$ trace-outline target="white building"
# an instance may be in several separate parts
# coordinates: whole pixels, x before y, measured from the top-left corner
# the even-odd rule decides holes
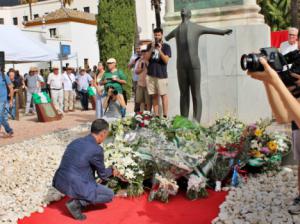
[[[34,38],[41,40],[54,50],[59,51],[61,44],[70,46],[72,56],[76,56],[69,60],[62,61],[64,67],[67,63],[72,67],[83,66],[91,66],[96,65],[99,60],[99,50],[96,35],[97,28],[95,16],[98,12],[98,0],[74,0],[71,6],[67,5],[65,9],[61,9],[61,0],[45,0],[32,4],[32,13],[33,21],[30,20],[30,12],[28,4],[9,6],[4,6],[0,7],[0,24],[19,26],[28,35]],[[141,40],[151,40],[153,37],[152,31],[155,26],[155,11],[151,4],[151,0],[136,0],[137,23],[140,31],[139,36]],[[33,64],[26,64],[24,65],[15,65],[16,68],[25,70]],[[162,23],[165,10],[165,0],[162,1],[161,13]],[[37,66],[42,67],[47,67],[46,63],[38,63]],[[52,62],[56,65],[60,65],[60,62]]]

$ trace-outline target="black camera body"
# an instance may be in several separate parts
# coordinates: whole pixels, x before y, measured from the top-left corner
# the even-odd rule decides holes
[[[107,86],[106,92],[108,92],[111,88],[113,91],[113,95],[118,95],[118,91],[116,90],[115,89],[113,86],[109,86],[108,88]]]
[[[279,49],[275,48],[267,47],[269,48],[264,48],[260,49],[260,53],[258,54],[246,54],[242,55],[241,60],[241,67],[243,70],[247,70],[251,72],[255,72],[264,71],[264,66],[260,63],[259,58],[264,57],[272,68],[278,73],[281,79],[286,86],[291,86],[295,85],[295,81],[297,81],[297,79],[292,76],[291,77],[291,72],[298,73],[294,71],[298,70],[300,75],[300,59],[299,50],[297,54],[299,56],[297,57],[295,56],[295,52],[291,55],[288,54],[283,56],[278,50]],[[296,66],[296,68],[289,70],[284,70],[285,66],[288,68],[288,64],[292,64],[292,68]],[[299,65],[295,65],[295,58],[299,60]]]

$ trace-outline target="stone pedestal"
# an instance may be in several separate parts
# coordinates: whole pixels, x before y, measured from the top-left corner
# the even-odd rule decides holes
[[[199,40],[199,53],[201,64],[202,77],[201,86],[203,105],[203,113],[201,123],[206,124],[213,122],[216,118],[228,113],[236,116],[246,122],[253,122],[261,118],[271,117],[270,109],[262,83],[251,79],[240,69],[240,59],[242,54],[256,52],[261,48],[270,46],[270,28],[264,22],[263,16],[258,13],[260,9],[253,0],[244,0],[242,5],[227,6],[220,8],[216,8],[192,10],[192,21],[205,26],[222,29],[233,29],[232,35],[228,36],[202,35]],[[179,89],[178,85],[176,64],[177,56],[175,39],[172,39],[169,43],[172,49],[172,58],[169,63],[168,68],[169,77],[170,115],[180,114],[179,99]],[[174,0],[166,0],[166,12],[164,28],[165,36],[180,23],[180,12],[174,12]],[[192,103],[191,101],[190,115],[192,115]]]

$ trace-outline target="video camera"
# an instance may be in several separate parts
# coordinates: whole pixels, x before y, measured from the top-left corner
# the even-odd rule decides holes
[[[276,71],[283,82],[287,87],[295,85],[295,83],[298,79],[294,78],[290,73],[295,73],[300,74],[300,52],[297,50],[289,53],[283,56],[278,50],[279,49],[268,47],[270,48],[264,48],[260,49],[260,54],[246,54],[242,55],[241,60],[241,67],[243,70],[247,70],[251,72],[264,71],[264,67],[259,60],[262,57],[264,57],[272,68]],[[292,64],[291,70],[287,65]],[[287,70],[283,70],[286,66]]]

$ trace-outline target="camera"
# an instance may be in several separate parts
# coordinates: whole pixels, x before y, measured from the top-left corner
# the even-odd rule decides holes
[[[110,86],[108,88],[107,86],[106,92],[109,92],[110,88],[111,90],[112,88],[113,92],[112,91],[113,95],[118,95],[118,91],[117,90],[116,91],[114,87]]]
[[[279,74],[279,76],[283,82],[286,86],[291,86],[295,85],[295,81],[297,81],[297,79],[292,76],[291,77],[291,72],[295,72],[295,69],[290,70],[288,67],[288,64],[293,64],[291,68],[295,67],[294,62],[295,64],[295,57],[290,56],[286,55],[284,56],[277,50],[279,49],[268,47],[270,48],[264,48],[260,49],[260,53],[256,54],[246,54],[242,55],[241,60],[241,67],[243,70],[247,70],[251,72],[264,71],[264,66],[260,63],[259,58],[263,57],[267,60],[268,64]],[[299,75],[300,73],[300,67],[296,66],[299,71]],[[284,69],[286,65],[287,70],[284,70]]]

